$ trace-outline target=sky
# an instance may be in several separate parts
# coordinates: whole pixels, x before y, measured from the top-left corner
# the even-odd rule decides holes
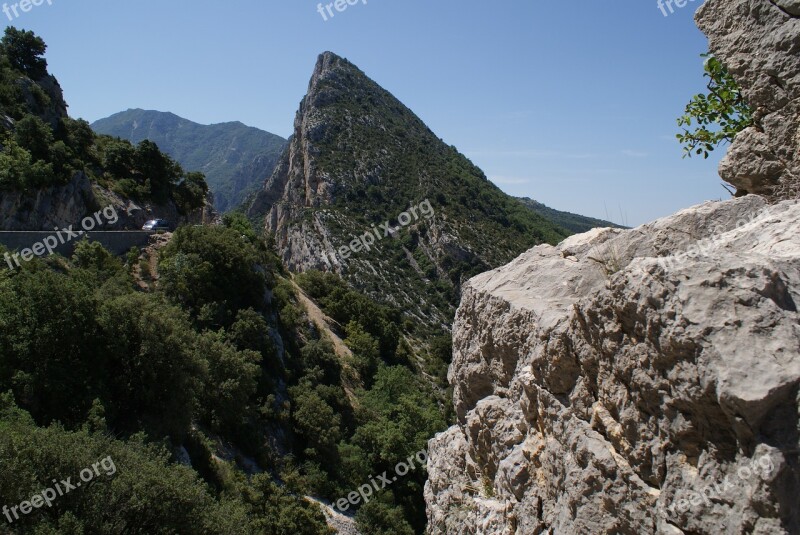
[[[707,40],[692,21],[700,0],[662,12],[654,0],[493,0],[360,0],[332,17],[314,0],[44,0],[41,6],[0,16],[4,24],[35,31],[47,42],[49,70],[60,80],[71,116],[93,121],[132,107],[168,111],[203,124],[237,121],[288,137],[319,53],[329,50],[346,57],[420,116],[437,135],[469,157],[497,185],[511,195],[530,197],[555,208],[635,226],[701,202],[729,197],[716,171],[724,146],[709,158],[682,159],[676,120],[691,97],[705,88],[700,54],[707,50]]]

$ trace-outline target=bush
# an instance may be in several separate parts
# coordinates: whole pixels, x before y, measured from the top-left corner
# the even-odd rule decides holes
[[[684,115],[678,119],[678,125],[684,127],[684,132],[675,136],[684,147],[684,157],[690,157],[694,154],[703,155],[705,159],[720,144],[732,142],[735,136],[753,123],[753,111],[742,94],[741,89],[722,62],[711,54],[704,54],[703,57],[707,58],[704,64],[705,76],[708,80],[708,94],[699,94],[693,97],[687,106]],[[695,130],[689,130],[696,122]]]
[[[196,321],[205,326],[225,327],[230,325],[240,310],[250,308],[263,311],[265,305],[266,281],[265,275],[256,269],[256,265],[262,257],[257,249],[245,238],[235,230],[223,227],[186,227],[180,228],[174,233],[169,245],[164,250],[160,264],[161,278],[160,287],[168,297],[186,309]]]

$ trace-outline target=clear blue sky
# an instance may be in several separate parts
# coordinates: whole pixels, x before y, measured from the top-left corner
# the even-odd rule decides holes
[[[493,0],[371,0],[351,6],[326,22],[317,11],[318,2],[309,0],[114,0],[48,0],[19,17],[12,24],[39,33],[49,45],[47,59],[64,90],[72,116],[95,120],[132,107],[168,111],[203,124],[236,120],[285,136],[291,134],[294,115],[319,53],[327,49],[348,58],[417,113],[439,136],[465,153],[508,193],[532,197],[553,207],[636,225],[703,201],[727,197],[716,172],[717,158],[684,160],[675,138],[677,117],[692,94],[704,89],[701,55],[708,43],[691,19],[700,2],[692,2],[665,18],[654,0]]]

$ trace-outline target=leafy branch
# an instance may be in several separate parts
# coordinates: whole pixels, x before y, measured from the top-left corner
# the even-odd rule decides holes
[[[741,89],[722,62],[711,54],[702,54],[706,59],[704,65],[705,75],[709,80],[707,86],[708,94],[699,94],[694,96],[686,107],[685,114],[677,120],[679,126],[683,127],[683,133],[675,135],[684,148],[684,157],[690,157],[695,154],[708,158],[710,152],[723,143],[730,143],[738,133],[753,124],[753,111],[742,95]]]

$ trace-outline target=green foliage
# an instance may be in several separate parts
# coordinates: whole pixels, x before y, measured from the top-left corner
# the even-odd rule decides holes
[[[353,438],[353,443],[359,446],[367,455],[373,466],[391,471],[395,465],[421,450],[426,448],[427,442],[434,434],[445,427],[440,411],[430,395],[426,395],[425,389],[414,374],[403,366],[381,367],[376,375],[374,386],[360,397],[361,406],[356,416],[361,424]]]
[[[38,261],[33,263],[0,285],[0,392],[13,391],[15,396],[38,422],[46,424],[58,420],[73,426],[80,423],[95,396],[90,389],[101,370],[100,334],[96,320],[96,308],[91,287],[73,278],[38,268]]]
[[[194,413],[194,400],[198,399],[209,365],[204,358],[209,356],[195,349],[193,331],[184,313],[178,309],[142,294],[128,294],[100,304],[97,322],[104,341],[102,353],[108,376],[105,380],[104,402],[109,421],[114,428],[129,432],[144,429],[157,438],[169,436],[179,441],[188,430]]]
[[[257,352],[249,349],[240,351],[223,339],[223,333],[207,333],[200,335],[197,346],[198,355],[203,355],[208,363],[207,379],[201,400],[205,412],[205,418],[217,430],[228,431],[236,429],[242,422],[243,418],[248,412],[248,404],[255,393],[260,372],[261,355]]]
[[[265,476],[256,476],[252,484],[242,483],[239,490],[241,498],[215,498],[192,469],[172,463],[168,452],[161,447],[146,443],[139,435],[124,442],[84,430],[69,432],[58,426],[36,427],[31,418],[15,406],[9,395],[0,397],[0,503],[17,504],[52,486],[54,478],[76,480],[80,471],[102,460],[100,474],[92,482],[57,498],[52,508],[43,507],[23,516],[10,527],[11,533],[147,533],[160,534],[195,533],[255,534],[259,533],[329,535],[320,510],[280,489]]]
[[[400,315],[396,310],[376,303],[360,293],[349,288],[343,280],[334,274],[311,270],[296,277],[297,283],[307,294],[319,302],[325,312],[341,325],[346,326],[355,321],[364,332],[368,334],[378,342],[381,358],[388,362],[394,361],[400,337],[399,327]],[[368,351],[364,356],[368,360],[372,359],[372,354]],[[359,344],[363,341],[359,339]]]
[[[620,226],[611,222],[553,209],[535,200],[525,197],[516,199],[525,207],[558,225],[560,227],[577,234],[587,232],[595,228],[603,228],[607,227],[616,228],[620,228]]]
[[[8,138],[2,142],[3,147],[0,153],[0,190],[23,190],[40,188],[49,184],[53,175],[52,165],[41,161],[34,161],[29,151],[20,146],[13,138]]]
[[[395,313],[371,304],[330,277],[325,283],[330,305],[348,319],[348,341],[356,351],[379,363],[374,389],[357,392],[358,402],[351,401],[342,384],[345,374],[330,342],[320,339],[298,318],[283,326],[284,365],[279,365],[270,331],[279,325],[275,311],[300,308],[290,284],[279,277],[271,303],[264,300],[267,280],[277,276],[265,268],[272,261],[235,215],[224,227],[185,227],[175,234],[160,264],[161,280],[154,293],[138,292],[127,267],[94,242],[80,241],[70,262],[32,261],[16,272],[0,271],[0,392],[10,391],[30,417],[6,400],[0,409],[0,499],[13,505],[45,487],[49,477],[71,475],[111,453],[120,471],[111,481],[98,480],[86,494],[76,493],[57,508],[43,510],[18,525],[19,533],[92,532],[103,529],[161,533],[329,533],[319,509],[296,494],[305,488],[333,500],[350,491],[394,460],[387,448],[410,454],[422,448],[426,439],[444,426],[430,392],[407,369],[381,368],[384,357],[370,327],[386,338],[386,324]],[[373,514],[377,525],[387,521],[420,529],[424,525],[423,472],[417,470],[380,498],[385,506]],[[265,474],[248,480],[233,464],[214,460],[222,440],[284,477],[283,488]],[[267,446],[281,427],[292,438],[293,457],[276,457]],[[191,455],[193,468],[177,466],[158,442],[174,448],[183,444]],[[190,257],[200,276],[196,280],[169,264],[181,255]],[[206,308],[221,309],[225,325],[212,325],[201,318]],[[21,442],[26,437],[44,449],[39,453]],[[138,507],[148,510],[137,518]]]
[[[253,523],[254,532],[278,535],[334,535],[334,531],[327,527],[323,514],[318,508],[313,507],[289,493],[272,482],[267,476],[262,474],[253,478],[250,491],[245,494],[246,501],[253,509],[256,519]]]
[[[359,528],[363,535],[414,535],[415,532],[404,516],[402,508],[381,502],[377,500],[373,500],[361,507],[356,516]]]
[[[308,384],[302,384],[291,389],[290,393],[293,403],[293,417],[297,431],[307,444],[306,455],[316,460],[330,459],[336,453],[336,446],[341,438],[341,418],[316,390],[310,389]]]
[[[185,214],[191,213],[189,212],[204,205],[209,189],[203,174],[198,172],[192,172],[186,174],[184,179],[175,187],[174,196],[175,201],[179,209]]]
[[[186,226],[178,229],[173,235],[171,242],[164,251],[160,264],[161,278],[160,287],[166,295],[187,310],[200,325],[213,326],[229,326],[233,321],[238,310],[249,308],[262,311],[267,282],[265,276],[254,268],[263,257],[261,252],[241,233],[227,227],[193,227]]]
[[[347,337],[344,342],[352,350],[355,362],[355,367],[361,377],[369,381],[376,373],[380,357],[380,349],[377,341],[371,335],[367,333],[359,323],[355,321],[351,321],[346,328]]]
[[[72,259],[75,267],[95,271],[98,277],[105,275],[107,277],[111,276],[118,272],[122,267],[120,260],[105,249],[102,246],[99,242],[94,242],[84,239],[77,242]]]
[[[15,140],[19,146],[27,150],[31,155],[34,160],[49,160],[51,147],[54,141],[52,130],[42,119],[33,115],[27,115],[15,124]]]
[[[684,157],[690,157],[694,154],[703,155],[705,159],[719,144],[731,142],[738,133],[753,124],[753,112],[743,95],[741,89],[722,62],[711,54],[704,54],[703,57],[707,58],[704,64],[705,76],[708,80],[708,94],[699,94],[693,97],[687,106],[684,115],[678,119],[678,124],[684,131],[676,136],[678,140],[684,147]]]
[[[234,322],[228,331],[228,339],[234,346],[241,350],[252,350],[264,355],[274,352],[274,346],[269,334],[269,326],[263,316],[251,308],[238,311]]]
[[[252,224],[244,213],[240,211],[234,211],[228,213],[223,216],[223,224],[227,227],[235,230],[252,242],[255,242],[258,238]]]
[[[31,31],[19,30],[12,26],[8,26],[5,31],[4,36],[0,41],[0,54],[6,57],[12,67],[34,80],[38,80],[47,74],[47,63],[43,56],[47,48],[45,42]]]

